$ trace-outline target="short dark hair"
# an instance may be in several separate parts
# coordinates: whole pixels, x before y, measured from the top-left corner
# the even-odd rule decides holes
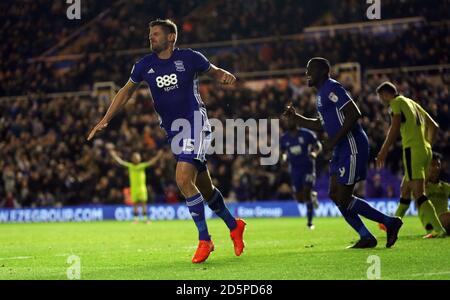
[[[157,19],[155,20],[154,20],[149,23],[149,27],[160,26],[164,29],[166,33],[172,33],[176,35],[177,37],[178,29],[177,31],[177,26],[172,20],[168,19]]]
[[[384,92],[395,95],[398,95],[398,92],[396,86],[392,83],[388,81],[386,81],[379,85],[376,90],[377,93],[384,93]]]
[[[317,65],[319,69],[325,71],[323,72],[329,73],[331,68],[330,63],[328,60],[322,57],[314,57],[310,59],[310,63],[313,63]]]

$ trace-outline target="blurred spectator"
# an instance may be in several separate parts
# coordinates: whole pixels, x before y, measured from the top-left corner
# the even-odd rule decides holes
[[[149,98],[144,97],[138,101],[131,101],[102,134],[91,144],[85,142],[85,136],[95,120],[103,114],[105,105],[98,106],[96,101],[89,97],[57,98],[49,99],[41,97],[12,101],[0,101],[0,110],[5,112],[0,123],[0,152],[2,169],[0,199],[12,194],[21,206],[60,205],[73,205],[85,203],[119,203],[124,201],[120,191],[128,185],[125,172],[114,164],[106,153],[105,143],[112,142],[125,158],[133,152],[139,152],[148,160],[160,147],[166,147],[165,134],[160,128]],[[229,118],[278,118],[282,112],[285,104],[292,100],[300,111],[309,116],[315,116],[313,93],[299,80],[291,79],[298,83],[285,86],[270,84],[257,91],[238,85],[231,89],[224,89],[217,85],[206,85],[204,98],[207,104],[209,116],[223,121]],[[389,115],[386,108],[375,98],[374,91],[379,82],[388,79],[393,80],[405,95],[418,100],[433,115],[439,114],[440,108],[448,106],[450,99],[445,74],[428,76],[423,73],[411,75],[393,74],[389,76],[369,76],[361,92],[352,95],[362,111],[364,117],[361,121],[369,136],[371,151],[370,167],[374,168],[374,157],[382,143],[389,124]],[[285,165],[259,166],[259,156],[245,155],[225,155],[213,154],[208,159],[214,184],[218,186],[229,200],[261,200],[278,198],[283,199],[288,198],[290,179]],[[168,150],[157,166],[149,171],[148,182],[156,202],[179,202],[181,198],[174,182],[175,161]],[[394,188],[388,185],[379,174],[367,180],[367,197],[398,197]],[[401,149],[397,146],[390,154],[387,161],[388,173],[402,174]],[[450,153],[449,134],[448,130],[441,130],[434,149],[442,153]],[[329,154],[319,156],[316,163],[318,176],[327,176]],[[324,189],[326,196],[327,182],[318,189]],[[303,91],[296,93],[297,88]]]
[[[387,195],[385,189],[383,188],[380,174],[376,174],[371,178],[369,178],[368,182],[367,182],[369,186],[367,188],[366,196],[369,198],[381,198],[386,196]]]
[[[3,200],[0,200],[0,208],[19,208],[20,206],[17,202],[12,192],[7,192]]]
[[[140,55],[122,53],[127,50],[148,49],[148,21],[158,17],[174,17],[180,28],[178,44],[208,43],[217,41],[296,34],[302,33],[306,26],[357,21],[365,21],[366,2],[348,0],[338,4],[323,0],[308,1],[300,5],[295,0],[235,1],[180,0],[164,1],[115,1],[112,5],[103,1],[83,0],[83,18],[79,21],[73,21],[58,16],[65,14],[66,7],[60,3],[39,0],[29,1],[20,7],[16,5],[0,4],[0,17],[5,21],[1,31],[7,33],[0,48],[2,58],[0,62],[0,95],[20,95],[30,93],[88,90],[95,81],[113,81],[119,84],[125,83],[134,62]],[[376,26],[371,32],[353,31],[329,33],[321,37],[307,35],[304,39],[276,40],[269,42],[257,42],[240,46],[199,49],[215,63],[232,71],[237,72],[288,69],[305,66],[307,59],[313,56],[325,56],[335,63],[340,62],[357,61],[365,68],[382,68],[396,66],[450,63],[448,51],[450,40],[442,37],[448,36],[450,24],[441,21],[449,19],[449,1],[432,0],[428,1],[412,0],[407,4],[392,0],[385,0],[383,4],[383,20],[400,17],[423,16],[431,21],[395,29],[377,30]],[[50,54],[75,54],[79,57],[61,62],[30,61],[68,36],[81,26],[98,15],[94,22],[79,33],[83,38],[76,37],[59,50],[55,50]],[[100,16],[101,9],[112,8]],[[53,11],[51,16],[39,12]],[[31,39],[34,47],[28,46]]]

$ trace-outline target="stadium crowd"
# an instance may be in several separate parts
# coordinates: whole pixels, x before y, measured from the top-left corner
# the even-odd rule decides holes
[[[0,122],[0,167],[2,174],[0,181],[0,195],[10,206],[15,202],[21,206],[93,203],[115,203],[123,201],[123,189],[128,186],[127,171],[116,164],[108,153],[106,145],[111,142],[123,158],[129,160],[133,152],[140,152],[145,159],[150,159],[159,148],[166,147],[165,134],[160,127],[147,93],[144,88],[111,123],[108,129],[91,144],[85,141],[88,130],[103,113],[106,107],[89,97],[80,97],[47,99],[43,96],[12,102],[4,101],[0,102],[2,114]],[[254,91],[242,85],[226,90],[212,84],[203,94],[210,116],[223,121],[228,118],[256,119],[279,117],[287,103],[292,99],[299,110],[314,117],[313,93],[302,84],[296,85],[293,80],[289,87],[284,89],[276,85],[269,85],[260,91]],[[259,165],[259,157],[254,155],[226,155],[214,154],[209,157],[209,166],[215,182],[227,198],[241,200],[286,199],[290,198],[289,176],[286,163],[263,167]],[[444,84],[434,85],[424,73],[416,76],[392,76],[404,94],[418,100],[440,124],[441,130],[435,150],[445,153],[450,152],[449,104],[448,77],[440,76]],[[389,112],[376,98],[374,91],[377,83],[386,78],[375,76],[368,80],[361,92],[353,95],[364,115],[362,123],[370,139],[372,169],[375,156],[382,142],[389,123]],[[174,160],[169,150],[155,167],[148,170],[148,182],[153,200],[159,202],[177,202],[181,200],[174,181]],[[397,147],[389,157],[387,165],[393,174],[401,174],[401,149]],[[325,153],[318,158],[318,177],[326,176],[329,153]],[[367,192],[377,191],[377,186],[371,186],[373,179],[368,180]],[[380,196],[389,196],[386,189]]]
[[[445,0],[430,0],[425,2],[420,0],[407,0],[403,1],[393,0],[382,0],[380,3],[380,17],[384,20],[389,19],[422,16],[431,21],[436,21],[448,19],[450,15],[450,2]],[[369,5],[367,1],[351,0],[343,0],[343,1],[328,3],[331,7],[325,17],[320,20],[316,25],[326,25],[356,22],[362,22],[366,21],[366,14]]]
[[[107,144],[113,144],[123,159],[130,160],[132,152],[138,152],[149,160],[158,150],[167,145],[147,92],[141,90],[123,112],[112,121],[107,130],[91,143],[86,143],[86,134],[108,106],[91,96],[49,97],[44,93],[82,90],[89,91],[96,81],[111,81],[121,84],[126,83],[135,55],[123,55],[115,51],[148,47],[147,22],[155,16],[173,17],[180,27],[179,44],[219,41],[301,33],[306,26],[362,21],[367,7],[365,2],[346,0],[344,5],[323,11],[320,0],[309,3],[318,9],[293,5],[294,1],[208,1],[204,0],[150,1],[136,0],[124,6],[118,0],[111,5],[101,1],[84,0],[82,20],[72,22],[56,17],[66,12],[61,2],[29,1],[22,7],[0,3],[0,17],[4,20],[1,32],[7,32],[0,47],[0,96],[27,95],[26,99],[0,100],[0,207],[63,205],[94,203],[121,203],[124,198],[124,188],[128,186],[127,170],[116,164],[107,151]],[[249,44],[245,46],[200,49],[216,64],[235,72],[288,69],[305,66],[307,59],[322,54],[333,63],[353,61],[359,62],[364,69],[449,63],[449,26],[446,22],[424,23],[399,30],[383,32],[340,32],[334,35]],[[243,80],[230,90],[210,83],[202,92],[210,118],[225,119],[278,118],[291,99],[299,110],[314,117],[313,93],[304,84],[292,79],[287,89],[275,84],[269,84],[259,91],[248,88]],[[260,167],[258,156],[213,154],[208,159],[214,182],[228,199],[239,200],[292,199],[287,164],[281,162],[274,166]],[[442,153],[450,153],[449,95],[450,75],[444,72],[432,76],[424,72],[412,74],[398,73],[389,76],[405,95],[419,101],[441,125],[441,132],[434,149]],[[363,114],[362,123],[370,139],[372,170],[375,156],[384,138],[389,122],[389,112],[376,98],[374,91],[377,85],[388,77],[379,75],[366,77],[361,92],[348,85]],[[147,171],[151,198],[157,202],[180,202],[181,197],[174,181],[174,159],[168,150],[159,163]],[[421,15],[432,21],[448,19],[448,1],[410,1],[407,11],[395,1],[383,1],[382,14],[387,18]],[[94,18],[109,5],[121,7],[108,13],[86,29],[83,38],[54,54],[82,54],[81,58],[72,62],[29,62],[31,58],[38,56]],[[365,190],[367,197],[397,197],[399,189],[384,183],[379,172],[372,171]],[[387,169],[399,183],[401,171],[401,150],[398,145],[388,158]],[[326,177],[330,153],[324,153],[317,160],[319,180]],[[445,178],[449,179],[449,159],[444,162]],[[46,16],[38,13],[43,7],[51,13]],[[326,186],[321,185],[322,195],[326,195]]]
[[[41,3],[30,5],[30,12],[11,6],[4,7],[5,24],[1,31],[8,32],[1,47],[2,59],[0,63],[0,95],[20,95],[30,93],[88,90],[95,81],[112,81],[119,83],[126,81],[131,64],[143,54],[125,54],[117,51],[149,48],[147,21],[162,15],[174,18],[179,25],[180,34],[178,40],[178,45],[267,36],[277,36],[302,32],[304,27],[312,25],[344,22],[348,16],[340,11],[348,11],[338,6],[333,21],[327,20],[327,14],[316,1],[305,6],[292,5],[293,0],[279,1],[219,1],[215,3],[200,0],[155,2],[138,0],[125,5],[118,1],[113,9],[84,30],[81,38],[74,38],[66,46],[52,54],[79,54],[78,58],[71,61],[52,62],[39,60],[30,63],[29,59],[40,55],[52,45],[74,32],[75,23],[54,16],[64,13],[65,6],[54,4],[47,9],[53,12],[54,18],[45,19],[35,12]],[[449,24],[445,22],[425,22],[394,30],[376,31],[338,32],[324,37],[308,36],[281,41],[277,40],[230,47],[197,49],[204,53],[214,62],[235,72],[241,72],[286,69],[304,66],[308,58],[314,55],[324,55],[334,62],[358,61],[365,68],[448,63]],[[396,9],[396,1],[383,1],[383,8],[389,18],[408,16],[423,16],[434,20],[438,17],[431,12],[440,11],[445,14],[448,4],[445,0],[434,3],[441,9],[430,10],[427,2],[411,0],[408,10]],[[87,1],[87,14],[81,21],[90,20],[100,9],[101,5]],[[363,4],[350,7],[361,9],[367,9]],[[33,47],[29,47],[29,40],[33,41]],[[44,26],[32,26],[46,22]],[[363,17],[366,13],[354,14]],[[235,14],[236,10],[244,13]],[[313,12],[305,15],[304,11]]]
[[[144,22],[146,29],[148,20],[163,15],[170,17],[177,15],[184,16],[205,0],[195,0],[150,1],[138,0],[131,1],[85,0],[81,1],[81,19],[67,19],[66,14],[69,5],[62,1],[34,0],[26,0],[14,3],[7,1],[0,2],[0,17],[2,21],[0,27],[2,34],[0,69],[0,95],[20,95],[36,91],[51,92],[66,90],[75,90],[83,87],[83,80],[79,80],[84,74],[83,70],[90,71],[96,68],[97,60],[93,61],[89,53],[94,52],[101,52],[105,50],[102,46],[116,48],[112,45],[119,40],[128,46],[131,41],[148,41],[148,32],[138,37],[133,33],[134,22]],[[40,60],[32,60],[51,50],[48,55],[54,55],[79,53],[84,53],[83,57],[69,73],[63,76],[57,70],[61,67],[61,63],[53,63]],[[87,48],[80,47],[79,42],[87,42]],[[65,49],[66,44],[71,46],[70,51]],[[61,42],[65,46],[54,47]],[[97,31],[103,33],[98,36]],[[128,28],[122,25],[129,24]]]
[[[450,60],[449,55],[450,39],[441,37],[449,34],[450,25],[445,23],[441,25],[413,28],[390,35],[370,35],[369,39],[367,34],[362,32],[357,34],[343,33],[327,38],[289,41],[247,45],[214,52],[210,49],[198,49],[210,58],[212,62],[234,72],[242,72],[289,69],[302,67],[306,65],[308,58],[318,55],[327,56],[333,63],[353,61],[359,62],[364,69],[371,68],[383,68],[395,66],[414,66],[428,64],[448,64]],[[29,93],[89,90],[93,82],[102,81],[113,81],[117,83],[124,83],[128,78],[132,65],[137,58],[127,55],[121,55],[116,52],[112,52],[101,55],[86,55],[71,68],[56,71],[50,67],[50,63],[41,62],[29,65],[24,77],[20,72],[3,74],[7,77],[2,82],[1,91],[3,95],[19,95]]]

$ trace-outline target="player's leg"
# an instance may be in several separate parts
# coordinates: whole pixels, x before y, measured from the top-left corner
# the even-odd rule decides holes
[[[389,248],[394,245],[398,237],[398,233],[403,223],[399,217],[391,217],[383,213],[372,206],[362,198],[359,198],[349,193],[353,193],[351,186],[346,186],[338,183],[338,197],[343,205],[348,205],[347,210],[356,214],[363,216],[368,219],[382,224],[386,227],[387,235],[387,240],[386,247]]]
[[[400,190],[400,198],[398,206],[395,213],[394,212],[394,216],[398,217],[403,218],[409,208],[411,201],[411,190],[410,185],[408,180],[404,177],[401,183]],[[378,224],[380,229],[386,232],[387,228],[382,224],[380,223]]]
[[[214,246],[211,240],[207,227],[204,209],[204,200],[202,195],[195,184],[198,171],[194,163],[178,160],[176,168],[176,181],[179,188],[186,200],[186,204],[198,230],[199,235],[199,245],[192,259],[192,263],[200,263],[204,261],[208,258],[210,253],[214,250]]]
[[[134,191],[133,196],[138,210],[140,207],[140,219],[145,222],[147,221],[147,209],[146,205],[148,200],[147,191],[146,189],[141,189]],[[138,220],[139,218],[139,210],[138,212]]]
[[[230,231],[230,236],[233,242],[235,254],[240,257],[245,247],[243,236],[246,224],[242,219],[236,218],[232,215],[227,207],[226,207],[223,196],[220,191],[220,190],[215,187],[212,182],[209,171],[206,167],[205,163],[205,167],[201,169],[197,176],[196,185],[200,191],[204,196],[209,207],[213,212],[223,220]]]
[[[142,215],[142,219],[144,222],[148,222],[147,205],[147,200],[145,199],[143,199],[142,203],[141,201]]]
[[[209,207],[214,213],[222,219],[230,230],[235,229],[237,225],[236,220],[232,215],[226,206],[224,200],[223,196],[219,190],[213,184],[211,179],[210,174],[207,168],[203,171],[198,173],[196,180],[196,186],[200,191]]]
[[[337,179],[337,201],[342,208],[348,211],[362,216],[373,221],[384,224],[387,229],[387,233],[388,237],[386,247],[391,247],[397,239],[398,232],[403,223],[399,217],[391,217],[381,212],[373,207],[367,202],[361,198],[354,196],[354,186],[356,181],[364,180],[366,178],[367,168],[367,156],[361,150],[360,154],[347,156],[342,156],[338,162],[338,166],[340,171],[340,175]]]
[[[359,234],[361,241],[366,241],[369,243],[363,243],[369,246],[372,244],[376,244],[376,240],[374,236],[370,232],[362,221],[360,217],[356,214],[347,210],[345,207],[340,205],[338,201],[338,189],[337,176],[333,174],[330,178],[329,191],[329,196],[332,201],[336,204],[347,223]],[[364,246],[359,241],[352,247],[356,248],[360,248]],[[372,242],[375,240],[375,243]]]
[[[307,213],[308,225],[307,223],[308,228],[312,229],[313,230],[315,228],[312,222],[314,213],[314,205],[312,197],[312,189],[315,184],[315,174],[314,169],[310,169],[308,173],[305,176],[302,189],[303,197],[305,203],[307,208]]]
[[[360,237],[360,241],[365,241],[362,246],[359,241],[352,247],[356,248],[365,247],[366,245],[371,246],[375,243],[371,242],[376,239],[370,232],[362,221],[360,217],[356,213],[348,211],[345,206],[342,206],[338,201],[338,178],[342,176],[340,170],[344,167],[338,156],[334,156],[330,163],[330,175],[331,173],[329,188],[329,196],[332,201],[336,204],[344,218],[351,227],[358,233]]]
[[[294,197],[296,201],[297,199],[299,212],[301,215],[302,205],[305,205],[307,208],[307,227],[312,230],[316,229],[312,223],[312,216],[313,212],[312,207],[312,203],[307,201],[306,199],[307,199],[305,188],[303,186],[295,185],[297,186],[293,186],[294,192]]]
[[[138,209],[139,205],[137,192],[133,189],[131,189],[131,199],[133,203],[133,219],[134,223],[138,223],[139,219],[139,213]]]
[[[425,184],[423,179],[416,180],[411,180],[410,185],[413,192],[413,196],[416,201],[416,204],[418,208],[419,217],[427,232],[433,234],[428,237],[434,237],[440,235],[442,235],[445,231],[436,213],[434,206],[425,194]]]
[[[411,201],[411,193],[412,191],[409,183],[404,177],[403,179],[400,188],[401,195],[398,207],[395,213],[395,217],[396,216],[403,218],[409,208]]]
[[[411,181],[407,179],[407,175],[405,175],[402,182],[401,191],[402,195],[401,200],[405,197],[403,195],[407,196],[408,194],[410,199],[411,198],[412,192],[412,187],[413,183],[411,183]],[[432,227],[431,225],[427,225],[428,221],[426,217],[427,215],[428,214],[422,212],[427,211],[427,209],[423,210],[423,209],[419,210],[419,219],[421,222],[424,229],[426,230],[427,234],[431,233],[432,231]],[[409,206],[409,204],[407,208],[406,205],[406,201],[404,202],[404,206],[402,209],[402,203],[400,202],[399,206],[397,210],[396,215],[403,217],[407,210]],[[406,192],[403,191],[406,190]]]
[[[312,221],[313,220],[314,210],[312,201],[312,197],[311,192],[312,194],[312,189],[310,185],[306,184],[305,184],[300,192],[302,201],[306,206],[307,210],[307,224],[308,228],[312,230],[315,228]]]
[[[393,220],[393,218],[381,212],[373,207],[367,202],[363,199],[353,195],[354,184],[349,185],[345,185],[338,182],[337,187],[337,201],[341,207],[345,207],[349,211],[365,217],[368,219],[381,223],[385,225],[390,225]]]
[[[186,203],[189,209],[191,215],[196,225],[199,232],[199,240],[205,240],[209,241],[210,238],[206,223],[204,210],[203,197],[198,189],[195,184],[197,175],[197,168],[193,164],[183,161],[178,161],[176,168],[176,182],[181,192],[186,199]]]
[[[431,162],[432,154],[431,149],[427,148],[423,149],[417,148],[404,148],[404,160],[407,178],[419,212],[419,217],[428,232],[434,232],[430,237],[438,236],[444,233],[444,231],[432,203],[425,194],[425,181],[426,173]]]
[[[138,223],[139,219],[138,204],[138,202],[133,202],[133,217],[134,223]]]
[[[350,205],[354,198],[353,194],[354,190],[354,184],[348,185],[341,184],[337,180],[336,185],[336,201],[341,211],[347,218],[351,218],[353,222],[357,222],[358,226],[358,230],[357,230],[360,235],[360,240],[356,242],[353,246],[347,248],[372,248],[376,247],[377,243],[376,239],[368,229],[362,221],[358,214],[358,212],[348,209]]]
[[[300,216],[302,209],[302,205],[306,203],[305,200],[305,192],[303,191],[305,179],[305,173],[297,170],[292,170],[291,173],[291,184],[293,192],[293,196],[294,198],[298,203],[298,209]],[[310,223],[308,221],[307,223],[308,227],[310,228],[308,224]]]
[[[312,190],[311,193],[311,198],[313,206],[313,209],[318,209],[319,205],[318,196],[318,192],[314,190]]]

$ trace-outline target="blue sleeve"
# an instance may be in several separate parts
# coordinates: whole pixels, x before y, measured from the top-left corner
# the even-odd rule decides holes
[[[194,69],[196,73],[203,73],[209,70],[211,66],[211,65],[209,61],[204,55],[197,51],[192,50],[191,49],[193,58],[192,60]]]
[[[139,83],[143,80],[142,78],[141,69],[141,65],[138,60],[138,62],[135,63],[131,71],[130,80],[135,83]]]
[[[309,139],[311,144],[316,144],[318,139],[317,140],[317,136],[314,132],[310,131],[310,133],[309,131],[310,135]]]
[[[352,101],[352,99],[346,90],[339,84],[335,84],[327,96],[328,100],[335,104],[336,106],[339,110],[343,108],[349,101]]]

